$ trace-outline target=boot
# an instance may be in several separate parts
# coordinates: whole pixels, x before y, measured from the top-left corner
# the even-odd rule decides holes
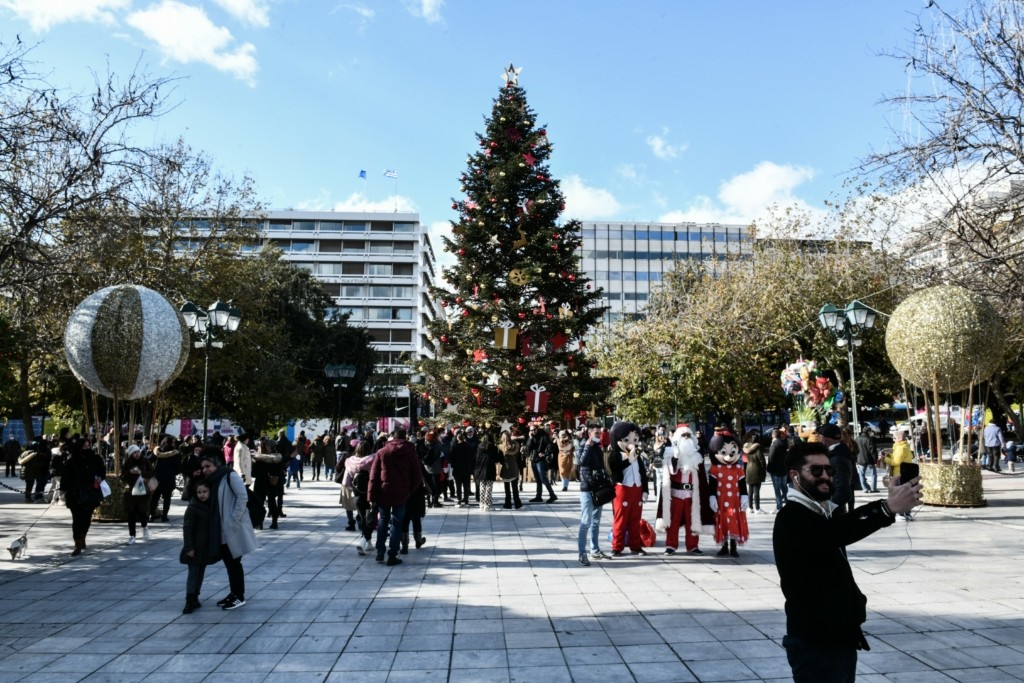
[[[84,549],[84,543],[80,537],[75,537],[74,540],[75,547],[70,556],[79,556]]]
[[[274,530],[278,529],[278,519],[277,517],[273,517],[269,528]]]
[[[426,538],[420,534],[415,540],[415,547],[418,549],[422,547],[426,542]]]
[[[404,534],[402,538],[401,545],[400,554],[408,554],[409,538],[409,534]]]
[[[186,602],[182,612],[184,614],[189,614],[201,606],[198,600],[198,594],[187,594],[186,598]]]
[[[729,555],[732,557],[738,557],[737,544],[736,539],[731,539],[729,542]]]
[[[716,556],[729,556],[729,542],[725,541]]]

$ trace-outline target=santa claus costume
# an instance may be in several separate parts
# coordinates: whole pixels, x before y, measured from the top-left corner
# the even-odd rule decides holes
[[[700,534],[710,537],[714,533],[715,515],[709,503],[710,489],[703,457],[699,452],[691,432],[686,427],[678,427],[672,438],[672,447],[666,450],[663,465],[662,487],[658,492],[658,518],[656,524],[656,530],[666,532],[666,555],[675,554],[679,546],[679,530],[683,527],[685,548],[688,553],[702,555],[699,545]]]
[[[709,442],[712,464],[709,474],[711,493],[710,503],[716,514],[715,531],[715,541],[723,545],[717,555],[738,557],[737,544],[744,545],[749,536],[746,512],[749,503],[745,480],[745,468],[740,459],[741,449],[739,442],[734,435],[727,431],[717,431]]]

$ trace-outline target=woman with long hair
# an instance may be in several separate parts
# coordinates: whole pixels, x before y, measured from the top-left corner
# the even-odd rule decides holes
[[[504,485],[504,509],[511,509],[514,503],[515,509],[519,509],[523,506],[520,498],[518,485],[520,473],[519,466],[519,456],[522,445],[522,439],[513,438],[509,431],[503,431],[500,436],[498,449],[503,457],[500,477]]]
[[[87,549],[86,536],[90,528],[94,509],[102,502],[103,498],[100,486],[106,475],[106,468],[101,456],[94,451],[88,441],[75,434],[65,446],[67,457],[65,461],[60,484],[61,497],[72,514],[72,529],[75,547],[71,555],[77,556]]]

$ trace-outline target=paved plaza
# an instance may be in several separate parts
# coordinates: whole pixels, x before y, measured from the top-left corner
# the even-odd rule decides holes
[[[208,571],[200,611],[183,616],[185,572],[178,560],[184,504],[176,500],[169,524],[152,524],[153,539],[128,546],[126,524],[93,524],[86,555],[71,559],[70,513],[63,507],[25,504],[20,494],[0,489],[0,542],[4,547],[33,523],[28,560],[0,559],[0,681],[33,680],[82,681],[310,681],[450,683],[480,682],[581,683],[790,680],[781,639],[784,633],[783,605],[771,551],[772,515],[750,516],[751,538],[738,559],[716,558],[712,542],[704,541],[705,557],[662,555],[663,536],[650,555],[576,565],[577,495],[575,486],[554,504],[528,504],[521,511],[429,510],[423,524],[428,545],[407,555],[403,565],[390,568],[357,554],[332,482],[305,482],[301,491],[289,489],[280,530],[256,532],[262,548],[245,558],[248,605],[226,613],[212,604],[227,593],[225,572],[219,563]],[[855,577],[870,601],[866,630],[872,651],[860,654],[858,682],[1024,681],[1024,509],[1024,477],[984,474],[988,507],[975,510],[922,508],[913,523],[899,523],[850,548]],[[821,595],[821,609],[829,609],[829,595]],[[602,523],[610,529],[610,509]]]

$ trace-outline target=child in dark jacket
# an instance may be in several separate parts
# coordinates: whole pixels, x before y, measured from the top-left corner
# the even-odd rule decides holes
[[[210,545],[209,541],[211,509],[209,503],[210,489],[207,483],[201,481],[196,484],[193,497],[190,501],[185,513],[183,523],[183,536],[184,544],[180,557],[181,562],[188,565],[188,573],[186,587],[186,603],[182,614],[189,614],[201,606],[198,599],[205,573],[206,566],[215,562],[220,558],[210,557]]]

